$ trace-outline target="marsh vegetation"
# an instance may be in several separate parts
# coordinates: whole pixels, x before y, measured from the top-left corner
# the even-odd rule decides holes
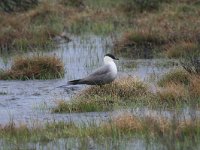
[[[1,97],[0,106],[1,111],[0,134],[0,145],[5,149],[47,149],[52,148],[61,149],[131,149],[133,145],[139,149],[199,149],[200,131],[199,121],[200,95],[200,24],[199,20],[200,4],[198,0],[95,0],[43,0],[39,1],[25,0],[16,1],[12,0],[4,1],[0,1],[0,81],[0,93]],[[119,78],[112,83],[101,86],[80,86],[63,89],[54,88],[69,80],[75,79],[86,75],[99,66],[103,55],[108,52],[112,52],[122,60],[118,62]],[[147,114],[143,113],[140,109],[147,109]],[[139,109],[141,116],[134,112]],[[38,113],[33,113],[32,108]]]
[[[141,148],[139,146],[143,146],[142,148],[147,148],[152,149],[158,148],[167,149],[186,149],[192,145],[192,148],[199,149],[199,144],[198,142],[200,137],[199,134],[199,119],[189,120],[179,120],[175,114],[173,120],[166,120],[166,118],[160,118],[150,117],[140,118],[136,117],[131,114],[124,114],[110,119],[109,122],[103,122],[99,125],[94,124],[96,123],[82,124],[80,127],[72,122],[68,123],[62,122],[55,122],[50,124],[48,123],[41,127],[36,126],[29,128],[25,125],[15,126],[12,122],[9,124],[0,128],[0,137],[3,138],[5,143],[7,142],[8,146],[4,148],[11,148],[15,147],[19,148],[45,148],[45,144],[52,140],[56,147],[60,148],[59,144],[66,143],[61,147],[67,149],[67,148],[86,149],[90,148],[99,149],[113,149],[117,146],[119,148],[131,148],[131,144],[138,139],[145,145],[141,144],[140,143],[137,148]],[[59,139],[63,139],[61,143],[59,143]],[[108,144],[111,142],[113,144]],[[152,147],[152,143],[154,144]]]
[[[15,58],[11,67],[12,68],[8,70],[4,70],[0,71],[0,80],[15,80],[17,79],[21,80],[38,79],[50,79],[59,78],[63,77],[64,73],[64,66],[61,60],[55,57],[56,56],[49,57],[51,56],[35,56],[29,57],[31,56],[27,57],[19,57]]]

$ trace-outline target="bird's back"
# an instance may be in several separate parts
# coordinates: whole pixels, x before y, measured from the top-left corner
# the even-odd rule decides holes
[[[83,82],[83,84],[97,85],[102,84],[106,84],[111,82],[116,78],[117,74],[117,71],[116,66],[114,63],[115,66],[113,66],[113,64],[107,64],[98,69],[94,72],[88,76],[82,79],[81,78],[81,82]]]

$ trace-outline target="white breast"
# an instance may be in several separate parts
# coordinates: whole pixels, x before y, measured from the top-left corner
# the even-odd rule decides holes
[[[115,77],[116,79],[117,73],[117,68],[115,63],[113,62],[109,62],[110,70],[111,68],[111,73],[114,79]]]
[[[105,56],[104,59],[104,63],[105,65],[109,65],[111,73],[111,78],[114,79],[117,77],[117,68],[115,63],[112,58],[111,58],[107,56]]]

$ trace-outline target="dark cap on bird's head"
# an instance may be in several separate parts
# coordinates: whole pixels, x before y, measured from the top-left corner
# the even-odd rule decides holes
[[[109,53],[104,56],[107,56],[113,59],[118,60],[120,60],[113,55]]]

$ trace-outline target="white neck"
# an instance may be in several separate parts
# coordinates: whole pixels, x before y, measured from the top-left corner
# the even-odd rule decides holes
[[[104,59],[104,63],[105,65],[109,65],[113,76],[115,79],[117,75],[117,68],[115,63],[113,59],[107,56],[105,56]]]
[[[113,59],[108,56],[105,56],[104,59],[104,64],[109,64],[113,62],[114,62]]]

